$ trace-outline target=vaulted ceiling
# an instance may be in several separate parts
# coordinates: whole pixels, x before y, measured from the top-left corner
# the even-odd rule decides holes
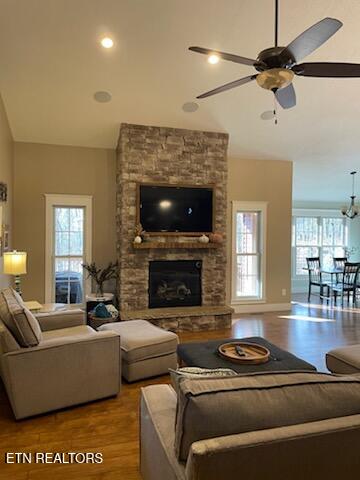
[[[281,159],[295,161],[294,200],[334,202],[344,200],[349,193],[350,185],[349,170],[360,168],[359,101],[360,79],[340,79],[296,78],[297,105],[293,110],[279,111],[279,125],[260,119],[261,113],[273,108],[273,96],[253,83],[198,102],[200,107],[195,113],[187,113],[182,110],[183,103],[195,101],[195,96],[214,87],[252,73],[252,68],[222,61],[216,65],[210,65],[203,56],[187,51],[189,45],[198,45],[253,57],[262,50],[273,45],[274,0],[0,0],[0,87],[15,140],[19,141],[115,148],[120,122],[126,122],[229,132],[230,136],[230,156],[237,158]],[[280,44],[285,45],[309,26],[327,16],[338,18],[344,23],[344,27],[306,61],[339,61],[360,62],[360,44],[358,40],[360,23],[360,2],[356,0],[280,0]],[[100,90],[112,92],[112,102],[102,104],[94,101],[93,94]],[[115,47],[105,51],[98,42],[105,35],[112,36]]]

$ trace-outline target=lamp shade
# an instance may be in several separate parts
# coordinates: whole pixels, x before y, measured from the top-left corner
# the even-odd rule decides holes
[[[27,272],[26,267],[27,253],[25,252],[11,251],[13,252],[4,252],[4,274],[17,275],[26,274]]]

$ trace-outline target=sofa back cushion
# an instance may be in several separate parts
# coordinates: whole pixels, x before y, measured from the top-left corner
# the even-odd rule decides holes
[[[0,318],[1,320],[14,337],[17,343],[22,347],[32,347],[38,345],[42,337],[40,326],[37,320],[34,316],[23,304],[21,298],[10,288],[0,291]]]
[[[186,461],[192,443],[199,440],[290,425],[299,424],[360,413],[360,378],[348,377],[339,377],[327,374],[299,372],[275,373],[268,373],[212,379],[183,379],[179,385],[175,439],[175,450],[179,460]]]

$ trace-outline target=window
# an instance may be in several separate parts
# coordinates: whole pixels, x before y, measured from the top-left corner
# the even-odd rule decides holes
[[[89,286],[84,277],[82,263],[91,261],[91,196],[46,195],[46,223],[47,227],[46,238],[46,289],[45,293],[46,301],[50,303],[82,304],[85,300],[84,296]]]
[[[236,303],[248,301],[264,301],[265,286],[264,284],[265,276],[265,262],[264,255],[265,235],[266,203],[251,202],[247,203],[239,202],[233,202],[233,222],[232,263],[232,302]]]
[[[307,275],[306,269],[306,258],[319,256],[323,267],[327,268],[333,266],[333,257],[341,257],[345,256],[345,248],[347,245],[347,226],[346,219],[341,217],[337,217],[336,213],[326,212],[309,213],[305,212],[296,214],[293,218],[293,238],[292,242],[293,248],[293,270],[296,276]]]

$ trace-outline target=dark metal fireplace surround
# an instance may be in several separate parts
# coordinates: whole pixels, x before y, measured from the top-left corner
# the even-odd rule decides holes
[[[201,306],[202,302],[201,293],[201,280],[202,260],[165,260],[161,261],[149,261],[149,308],[181,307],[182,306]]]

